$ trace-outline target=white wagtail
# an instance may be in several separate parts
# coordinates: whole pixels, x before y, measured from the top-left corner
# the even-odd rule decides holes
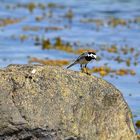
[[[83,65],[86,69],[88,63],[92,60],[96,60],[96,56],[95,52],[88,51],[90,52],[86,52],[82,54],[71,64],[67,67],[67,69],[71,67],[76,64],[80,64],[81,69],[83,69]]]

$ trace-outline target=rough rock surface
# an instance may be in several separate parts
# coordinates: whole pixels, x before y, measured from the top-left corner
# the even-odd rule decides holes
[[[69,140],[135,140],[135,132],[131,117],[131,113],[126,103],[123,98],[121,93],[113,86],[109,83],[99,78],[93,76],[89,76],[83,73],[66,70],[59,67],[48,66],[32,65],[12,65],[0,71],[0,140]]]

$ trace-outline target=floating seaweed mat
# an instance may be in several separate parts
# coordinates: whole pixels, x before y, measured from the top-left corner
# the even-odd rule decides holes
[[[29,63],[39,63],[47,65],[58,66],[68,65],[69,63],[69,61],[67,60],[52,60],[48,59],[48,60],[43,59],[39,59],[34,57],[32,58],[30,58]]]
[[[23,19],[16,19],[7,18],[3,19],[0,19],[0,27],[3,26],[9,25],[10,24],[14,24],[19,22]]]

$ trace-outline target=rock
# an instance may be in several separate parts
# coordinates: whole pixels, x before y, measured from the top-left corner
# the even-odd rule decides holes
[[[135,140],[135,132],[131,116],[132,116],[127,104],[124,100],[122,94],[114,86],[107,82],[101,79],[94,76],[90,76],[80,72],[75,72],[70,70],[66,70],[59,67],[50,66],[34,65],[11,65],[4,69],[0,70],[0,116],[0,140],[61,140]]]

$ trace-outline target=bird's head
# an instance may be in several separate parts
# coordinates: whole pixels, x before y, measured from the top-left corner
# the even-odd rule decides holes
[[[88,57],[92,57],[91,58],[96,60],[96,56],[97,57],[95,52],[88,52]]]

